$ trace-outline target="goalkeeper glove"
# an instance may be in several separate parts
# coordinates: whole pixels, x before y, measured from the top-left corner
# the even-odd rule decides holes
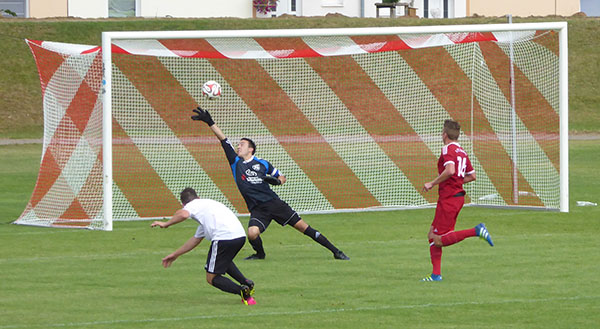
[[[264,182],[266,182],[271,185],[281,185],[281,181],[277,177],[269,176],[264,176],[263,179]]]
[[[206,123],[209,127],[215,124],[215,123],[210,114],[207,110],[203,110],[202,108],[198,107],[192,111],[198,114],[190,117],[194,120],[201,121],[202,121]]]

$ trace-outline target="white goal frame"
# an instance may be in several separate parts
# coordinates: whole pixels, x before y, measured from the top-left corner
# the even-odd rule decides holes
[[[129,32],[102,32],[102,52],[103,72],[102,91],[103,113],[103,205],[105,230],[112,230],[113,205],[112,192],[113,184],[112,169],[112,55],[111,50],[113,41],[123,39],[166,39],[268,37],[333,36],[350,36],[396,34],[483,32],[502,32],[532,30],[556,30],[559,34],[559,115],[560,125],[559,129],[560,139],[560,212],[569,212],[568,121],[568,31],[566,22],[553,22],[549,23],[527,23],[505,24],[432,26],[404,27],[366,28],[312,29],[258,30],[185,31],[151,31]]]

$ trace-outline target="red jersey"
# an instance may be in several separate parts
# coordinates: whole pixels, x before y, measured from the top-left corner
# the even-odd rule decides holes
[[[439,184],[439,197],[444,198],[451,197],[461,192],[464,192],[463,185],[464,178],[466,174],[471,174],[475,172],[472,166],[467,154],[456,141],[443,146],[441,155],[438,161],[438,174],[441,174],[444,170],[446,165],[450,163],[454,163],[455,169],[455,174]]]

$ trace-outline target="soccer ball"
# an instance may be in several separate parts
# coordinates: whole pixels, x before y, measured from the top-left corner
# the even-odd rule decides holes
[[[219,83],[215,81],[209,81],[205,82],[202,88],[202,94],[210,99],[215,99],[221,96],[222,91]]]

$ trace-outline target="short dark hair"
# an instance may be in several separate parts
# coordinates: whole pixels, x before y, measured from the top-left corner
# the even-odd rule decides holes
[[[454,120],[448,119],[444,121],[444,127],[443,131],[447,134],[448,138],[452,140],[458,140],[458,138],[460,134],[460,124]]]
[[[185,205],[193,200],[198,198],[196,191],[192,188],[188,188],[190,187],[186,188],[180,193],[180,201],[181,201],[183,205]]]
[[[241,138],[241,140],[243,140],[248,141],[250,145],[253,149],[252,153],[254,156],[256,149],[256,145],[253,140],[252,140],[249,138],[243,137],[245,138]]]

